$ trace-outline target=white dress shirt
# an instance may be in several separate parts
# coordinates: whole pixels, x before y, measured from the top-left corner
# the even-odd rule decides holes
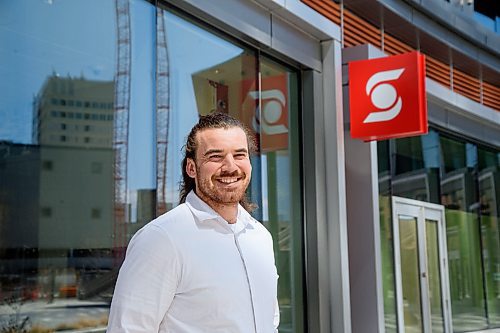
[[[275,333],[279,322],[279,312],[277,304],[277,273],[274,260],[272,237],[267,229],[239,205],[237,223],[229,224],[194,193],[190,191],[184,203],[149,223],[136,233],[129,244],[125,260],[120,270],[111,305],[107,333],[165,332],[174,333]]]

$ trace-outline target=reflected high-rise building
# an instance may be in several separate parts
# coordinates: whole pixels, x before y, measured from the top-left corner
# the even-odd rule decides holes
[[[18,274],[24,271],[32,271],[37,269],[36,259],[38,255],[38,220],[40,215],[38,194],[40,181],[40,151],[38,146],[14,143],[10,141],[0,141],[0,276],[12,274]],[[16,207],[23,207],[17,210]]]
[[[92,148],[111,148],[113,136],[113,116],[114,82],[110,81],[93,81],[82,78],[60,77],[56,74],[47,78],[34,102],[33,129],[33,142],[45,146]]]
[[[39,178],[39,210],[38,245],[40,254],[39,267],[67,267],[82,266],[86,268],[101,268],[108,265],[108,260],[94,260],[92,252],[107,253],[112,248],[113,220],[113,151],[112,146],[114,85],[113,81],[93,81],[83,78],[61,77],[54,75],[47,78],[33,104],[33,142],[40,145],[40,161],[42,165]]]

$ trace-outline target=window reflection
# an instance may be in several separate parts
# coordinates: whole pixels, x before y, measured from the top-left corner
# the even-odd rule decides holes
[[[450,281],[450,290],[452,302],[453,324],[454,329],[460,331],[487,328],[485,306],[483,276],[483,269],[481,259],[481,245],[477,198],[474,177],[474,167],[477,160],[475,146],[443,136],[440,140],[443,159],[441,186],[441,202],[446,208],[447,237]]]
[[[486,293],[489,324],[493,326],[500,326],[500,240],[498,236],[500,234],[499,225],[500,202],[499,198],[500,194],[500,175],[499,171],[500,162],[499,160],[500,154],[488,149],[478,149],[478,179],[481,229]]]
[[[429,202],[437,202],[445,206],[446,229],[453,328],[458,331],[478,330],[500,326],[499,317],[500,281],[499,277],[500,261],[500,237],[498,224],[500,201],[498,195],[500,189],[498,173],[500,163],[498,150],[491,149],[464,140],[460,140],[432,129],[429,134],[419,137],[391,140],[387,143],[379,143],[379,158],[386,161],[378,164],[383,168],[379,175],[379,186],[381,198],[391,194]],[[394,284],[393,279],[384,283],[384,300],[389,306],[386,310],[386,327],[392,327],[391,312],[392,305],[391,294]],[[389,263],[392,258],[392,251],[382,250],[384,270],[390,271]],[[381,225],[385,218],[381,209]],[[388,229],[382,224],[382,231]],[[385,201],[381,199],[382,208]]]
[[[254,130],[259,140],[259,153],[251,159],[254,167],[249,196],[261,207],[255,214],[273,233],[280,279],[279,294],[282,316],[280,331],[287,332],[303,330],[302,234],[298,115],[299,111],[299,78],[296,71],[258,55],[257,51],[237,45],[173,14],[142,0],[129,1],[129,32],[117,14],[114,0],[66,1],[30,1],[0,2],[0,52],[4,57],[0,67],[1,80],[0,111],[0,299],[3,303],[0,322],[17,314],[38,329],[65,329],[105,326],[114,284],[128,240],[141,226],[178,204],[178,185],[181,178],[181,150],[188,132],[200,115],[215,111],[226,112],[240,119]],[[87,20],[98,15],[98,20]]]
[[[170,90],[169,95],[169,105],[170,111],[167,138],[169,153],[166,160],[165,195],[167,208],[176,206],[178,202],[178,188],[181,177],[181,150],[190,129],[197,121],[199,116],[217,110],[226,112],[239,118],[241,106],[241,87],[242,81],[249,80],[253,83],[256,79],[256,58],[254,53],[243,49],[221,38],[217,37],[190,23],[166,11],[163,11],[168,57]]]
[[[390,146],[393,142],[386,140],[377,142],[378,162],[379,207],[380,229],[381,241],[380,239],[381,252],[382,274],[385,330],[390,333],[397,332],[398,328],[397,319],[397,302],[396,297],[395,274],[394,251],[391,198],[392,186],[390,150]]]
[[[296,332],[303,330],[303,299],[302,266],[302,221],[300,208],[297,204],[301,199],[300,192],[299,147],[297,129],[298,99],[298,78],[295,72],[266,58],[262,58],[260,63],[261,81],[261,98],[252,118],[253,129],[258,133],[260,144],[260,162],[262,185],[261,195],[262,201],[258,204],[262,206],[260,219],[273,235],[276,260],[279,275],[278,296],[280,303],[281,320],[280,331],[285,332]],[[257,192],[252,188],[253,195]]]
[[[423,328],[422,307],[420,297],[421,291],[419,263],[418,248],[417,223],[417,219],[410,216],[398,215],[401,264],[401,275],[405,277],[402,282],[402,290],[404,321],[404,330],[408,332],[422,332]]]
[[[436,203],[439,202],[438,176],[439,168],[439,147],[438,136],[436,132],[431,130],[427,135],[416,137],[404,138],[391,141],[392,148],[395,153],[394,160],[394,170],[395,174],[392,180],[392,186],[393,194],[399,196],[423,201]]]
[[[171,83],[170,105],[171,110],[168,134],[168,151],[173,152],[167,156],[167,207],[175,206],[178,201],[178,185],[181,175],[181,154],[174,153],[180,151],[190,128],[197,122],[199,116],[215,111],[228,113],[241,120],[255,133],[258,140],[258,154],[252,158],[253,171],[249,192],[250,199],[260,207],[252,214],[270,230],[273,236],[277,268],[280,277],[278,295],[281,313],[280,332],[292,332],[301,331],[303,326],[302,247],[300,199],[299,166],[297,127],[298,109],[298,78],[296,72],[263,57],[258,58],[255,52],[238,46],[204,31],[200,28],[184,21],[168,12],[164,12],[168,45],[179,45],[168,49]],[[258,81],[259,71],[262,77]]]
[[[115,260],[116,230],[114,203],[115,173],[114,135],[116,127],[115,120],[116,21],[115,0],[94,1],[35,1],[1,2],[0,7],[0,20],[4,23],[0,28],[0,52],[2,56],[0,89],[5,92],[0,99],[0,125],[0,297],[2,304],[0,315],[0,330],[6,330],[5,325],[42,331],[105,326],[118,262]],[[136,19],[146,19],[145,11],[154,7],[142,1],[131,1]],[[134,103],[137,90],[131,89],[131,110],[144,109],[145,103]],[[147,98],[149,86],[143,82],[140,94]],[[100,19],[88,21],[97,14]],[[143,166],[142,174],[147,174]]]

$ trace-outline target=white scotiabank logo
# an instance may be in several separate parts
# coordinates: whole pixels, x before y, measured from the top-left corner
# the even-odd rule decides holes
[[[404,67],[399,69],[379,72],[370,77],[366,84],[366,93],[370,98],[373,105],[379,109],[379,110],[371,112],[362,123],[369,123],[389,121],[395,118],[401,111],[403,102],[396,89],[392,84],[387,82],[398,79],[404,71]]]
[[[272,90],[261,91],[261,110],[259,110],[259,106],[256,107],[255,112],[255,117],[253,117],[252,124],[254,130],[258,133],[260,133],[260,129],[262,129],[263,134],[272,135],[288,133],[288,128],[284,125],[279,123],[286,104],[285,95],[280,90],[272,89]],[[249,91],[248,95],[256,101],[259,97],[259,91]]]

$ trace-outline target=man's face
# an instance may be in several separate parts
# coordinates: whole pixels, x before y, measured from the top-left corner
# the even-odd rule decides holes
[[[245,133],[240,127],[232,127],[227,129],[222,128],[212,129],[206,129],[197,133],[196,138],[198,144],[196,154],[196,162],[188,158],[186,169],[189,176],[195,179],[196,185],[196,194],[203,200],[212,207],[237,204],[243,197],[250,181],[252,168],[250,163],[247,138]]]

